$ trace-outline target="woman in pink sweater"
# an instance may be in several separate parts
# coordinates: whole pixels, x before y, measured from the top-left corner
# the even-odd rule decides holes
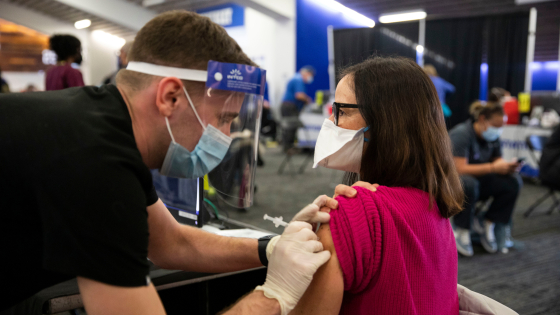
[[[316,274],[309,288],[292,314],[459,314],[459,304],[457,290],[457,253],[449,218],[461,210],[463,194],[453,160],[443,115],[436,91],[430,79],[414,61],[403,58],[387,58],[375,57],[346,69],[337,87],[333,114],[323,126],[316,147],[315,165],[348,171],[345,183],[350,184],[359,180],[381,184],[375,192],[357,187],[357,198],[337,198],[340,208],[331,211],[330,224],[321,226],[318,235],[325,248],[331,251],[332,257]]]

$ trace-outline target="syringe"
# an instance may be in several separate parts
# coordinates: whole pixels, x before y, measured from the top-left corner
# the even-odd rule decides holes
[[[288,223],[284,222],[282,216],[278,217],[272,217],[265,214],[263,218],[264,220],[268,220],[272,221],[276,228],[280,227],[278,226],[280,225],[284,226],[288,226]]]

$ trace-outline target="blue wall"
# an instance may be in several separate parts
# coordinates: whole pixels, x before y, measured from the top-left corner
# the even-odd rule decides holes
[[[532,81],[532,90],[536,91],[549,90],[556,90],[558,70],[560,66],[560,61],[548,61],[546,62],[532,62],[531,67],[533,72]]]
[[[331,9],[326,5],[321,5],[320,0],[297,0],[296,15],[296,67],[295,71],[306,65],[312,65],[317,71],[313,83],[307,86],[307,94],[314,98],[316,90],[329,90],[328,62],[328,49],[327,26],[332,25],[334,29],[365,27],[363,24],[359,24],[354,21],[350,20],[340,12]]]
[[[556,91],[558,70],[560,67],[560,61],[547,61],[545,62],[534,62],[531,64],[532,72],[532,91]],[[488,86],[488,65],[485,63],[481,64],[480,77],[480,89],[479,100],[487,100]]]

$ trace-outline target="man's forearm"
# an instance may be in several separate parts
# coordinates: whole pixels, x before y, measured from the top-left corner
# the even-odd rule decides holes
[[[301,101],[306,103],[308,102],[310,98],[306,93],[302,92],[298,92],[295,94],[295,98]]]
[[[219,314],[222,315],[244,315],[251,314],[274,315],[279,315],[281,312],[280,304],[276,299],[272,299],[265,297],[262,291],[254,291],[240,300],[234,305],[229,309]]]
[[[172,247],[174,252],[165,259],[165,264],[159,266],[168,269],[184,270],[204,272],[228,272],[258,267],[262,265],[259,258],[258,251],[258,241],[254,239],[226,237],[217,235],[188,226],[182,226],[178,232],[177,243]]]

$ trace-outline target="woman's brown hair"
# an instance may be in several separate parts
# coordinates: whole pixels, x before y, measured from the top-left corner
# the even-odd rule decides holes
[[[453,161],[450,139],[447,133],[442,110],[435,88],[431,80],[415,62],[409,59],[398,57],[374,57],[349,67],[342,72],[342,77],[350,75],[360,112],[369,127],[371,136],[361,162],[360,180],[392,187],[414,187],[430,194],[430,209],[436,201],[442,217],[448,218],[461,211],[464,197],[458,174]],[[348,173],[345,180],[346,184],[353,184],[358,178],[357,174]]]

